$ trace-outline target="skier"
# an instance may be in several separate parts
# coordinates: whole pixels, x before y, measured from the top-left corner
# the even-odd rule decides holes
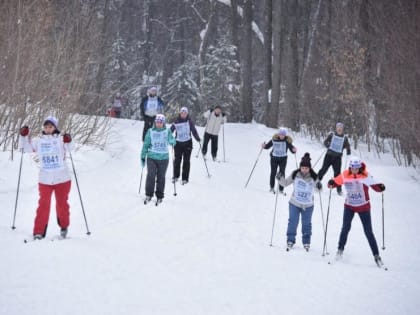
[[[221,125],[227,122],[226,115],[222,111],[221,107],[218,105],[213,109],[211,109],[205,112],[203,115],[207,120],[204,136],[203,144],[202,149],[202,153],[204,157],[206,156],[208,144],[211,139],[211,154],[214,162],[216,161],[218,148],[218,135],[220,131]]]
[[[269,184],[270,184],[270,192],[276,193],[274,188],[277,171],[279,168],[279,173],[284,177],[287,163],[287,150],[289,150],[293,153],[297,153],[297,149],[292,143],[292,138],[287,135],[287,128],[281,127],[277,133],[273,135],[272,139],[267,143],[264,142],[261,146],[264,150],[273,147],[272,151],[270,153],[270,166],[271,168]],[[283,192],[284,187],[280,185],[279,188],[280,192]]]
[[[34,223],[33,236],[36,241],[46,236],[49,219],[51,199],[53,191],[55,196],[57,221],[60,228],[60,234],[64,239],[67,235],[68,229],[70,222],[70,216],[68,198],[71,186],[71,175],[65,162],[66,154],[70,149],[71,135],[65,134],[61,137],[58,128],[58,123],[56,117],[50,116],[44,120],[42,134],[39,138],[29,139],[29,129],[26,125],[20,129],[20,147],[27,153],[35,153],[34,159],[39,163],[40,168],[38,190],[39,188],[39,200]]]
[[[329,180],[328,185],[330,189],[344,184],[347,192],[346,200],[344,204],[343,223],[339,239],[337,255],[337,259],[341,259],[347,240],[348,234],[351,228],[351,223],[355,214],[358,213],[363,226],[364,232],[374,257],[375,262],[380,266],[382,265],[382,261],[379,252],[376,240],[373,231],[370,210],[371,210],[368,191],[369,186],[374,190],[378,192],[383,192],[385,189],[385,185],[381,183],[376,182],[370,174],[368,174],[365,163],[361,161],[359,157],[352,157],[349,164],[349,168],[333,179]]]
[[[336,133],[330,133],[326,139],[324,140],[324,144],[327,149],[326,155],[325,155],[322,166],[318,173],[319,179],[321,180],[328,170],[329,167],[332,166],[334,173],[334,177],[338,176],[341,172],[342,154],[345,147],[348,157],[351,153],[350,144],[348,138],[344,134],[344,124],[339,121],[336,125]],[[341,185],[337,187],[337,193],[342,196],[342,189]]]
[[[164,107],[164,103],[161,98],[157,94],[157,86],[153,86],[148,89],[147,95],[143,97],[140,106],[140,110],[144,120],[144,127],[143,132],[142,139],[144,142],[147,131],[153,126],[155,119],[157,114],[163,114]]]
[[[311,159],[309,153],[305,153],[302,158],[298,169],[294,170],[289,177],[285,178],[283,173],[279,172],[277,176],[280,185],[287,186],[293,183],[294,187],[294,190],[289,202],[289,217],[287,231],[287,250],[292,248],[296,241],[297,229],[300,215],[301,215],[302,233],[302,242],[306,251],[309,251],[311,241],[312,229],[312,215],[314,208],[314,199],[313,195],[315,187],[319,187],[319,181],[317,175],[311,167]]]
[[[171,132],[176,131],[176,144],[174,148],[175,152],[175,157],[173,167],[173,175],[172,182],[179,180],[181,163],[183,159],[182,172],[182,185],[187,184],[189,180],[190,164],[190,159],[192,151],[193,145],[192,140],[191,133],[198,142],[202,141],[199,136],[194,123],[189,116],[187,107],[182,107],[179,116],[171,126]]]
[[[157,199],[157,204],[161,202],[164,197],[165,181],[165,177],[169,160],[168,145],[174,146],[176,142],[170,130],[165,127],[165,116],[161,114],[157,114],[155,120],[155,125],[147,131],[141,153],[141,164],[143,168],[146,163],[146,157],[147,159],[147,174],[145,191],[146,195],[145,203],[150,201],[155,192]]]
[[[121,92],[117,92],[113,100],[111,109],[114,114],[114,117],[119,118],[121,117],[121,113],[123,104],[123,99],[120,93]]]

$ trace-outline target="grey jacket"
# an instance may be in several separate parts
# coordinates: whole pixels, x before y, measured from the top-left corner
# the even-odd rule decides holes
[[[312,207],[314,204],[314,192],[316,185],[319,181],[315,172],[311,168],[311,170],[308,174],[304,175],[299,170],[295,170],[290,176],[286,178],[282,177],[279,178],[279,184],[285,187],[293,183],[294,185],[294,190],[292,194],[289,202],[294,205],[304,210],[309,207]]]

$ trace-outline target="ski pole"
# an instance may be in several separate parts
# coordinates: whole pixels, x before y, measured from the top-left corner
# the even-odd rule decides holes
[[[84,207],[80,190],[79,186],[76,172],[73,160],[72,155],[70,150],[68,150],[70,158],[72,165],[74,175],[79,196],[82,210],[84,218],[87,231],[86,235],[90,235],[91,233],[89,230],[87,221],[85,212]]]
[[[320,155],[317,160],[313,166],[313,169],[321,159],[324,154],[326,153],[327,149],[325,149]]]
[[[250,180],[256,166],[260,156],[263,150],[262,146],[255,162],[250,174],[244,188],[246,188]]]
[[[384,216],[384,194],[382,191],[382,239],[383,243],[382,246],[382,250],[385,250],[385,228],[384,223],[385,225]]]
[[[15,229],[15,223],[17,208],[19,191],[20,187],[20,183],[22,167],[23,157],[24,153],[24,149],[22,147],[21,151],[20,168],[19,166],[18,180],[16,196],[15,202],[14,213],[13,218],[12,229]]]
[[[275,224],[276,216],[277,204],[279,192],[279,185],[277,185],[276,194],[274,210],[273,220],[272,229],[271,235],[270,246],[273,246],[273,237]]]
[[[202,154],[202,157],[204,162],[208,177],[210,178],[211,176],[209,172],[206,160],[204,156],[204,154]]]
[[[199,148],[197,152],[196,157],[197,159],[199,156],[199,154],[201,150],[201,142],[199,142]]]
[[[141,192],[142,180],[143,176],[144,166],[143,166],[141,171],[141,175],[140,180],[139,189],[138,193],[140,194]]]
[[[300,168],[298,166],[298,164],[296,154],[297,153],[294,153],[295,159],[296,169]]]
[[[321,191],[319,190],[320,206],[321,212],[322,224],[324,233],[325,235],[325,224],[323,210],[322,200],[321,195]],[[326,243],[325,245],[325,250],[327,255],[329,254],[328,251]]]
[[[173,179],[174,191],[173,195],[175,196],[177,195],[176,190],[176,179],[174,175]],[[175,168],[175,157],[174,148],[172,149],[173,157],[173,165]]]
[[[223,148],[223,162],[226,162],[225,155],[225,143],[224,128],[224,123],[222,126],[222,132]]]
[[[330,207],[331,195],[332,190],[330,187],[329,198],[327,211],[326,222],[324,234],[324,241],[322,257],[326,255],[326,251],[327,247],[326,242],[327,233],[328,223]]]

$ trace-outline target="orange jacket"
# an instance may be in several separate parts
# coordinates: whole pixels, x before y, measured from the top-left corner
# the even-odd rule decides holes
[[[333,187],[344,185],[347,191],[345,203],[345,207],[357,212],[368,211],[370,210],[370,200],[368,192],[369,186],[373,189],[378,192],[382,191],[380,187],[381,184],[375,181],[372,176],[368,174],[367,170],[364,167],[364,170],[357,174],[353,174],[349,169],[345,171],[333,179],[334,183]]]

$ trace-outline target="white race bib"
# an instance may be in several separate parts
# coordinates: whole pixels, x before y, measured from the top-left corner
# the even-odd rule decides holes
[[[165,129],[161,131],[151,130],[151,142],[152,146],[150,150],[151,152],[163,154],[169,152],[168,149],[168,133],[166,129]]]
[[[287,146],[285,141],[279,141],[281,142],[275,141],[273,141],[273,148],[272,155],[275,157],[283,157],[287,156]]]
[[[146,106],[145,113],[149,116],[156,116],[158,113],[158,101],[157,97],[149,97],[147,101]]]
[[[338,153],[342,153],[343,149],[344,139],[344,137],[339,137],[335,135],[333,135],[329,149],[333,151]]]
[[[296,178],[294,182],[294,199],[300,203],[306,205],[312,204],[313,202],[313,192],[314,188],[313,186],[313,182],[309,183],[299,178]]]
[[[60,147],[61,143],[57,137],[53,139],[41,139],[39,143],[38,152],[38,156],[39,154],[41,168],[46,171],[51,170],[55,170],[63,168],[64,166],[63,156],[62,156]]]
[[[176,132],[176,140],[180,142],[185,142],[190,140],[191,139],[190,130],[190,126],[188,121],[186,122],[175,124]]]
[[[346,203],[350,205],[351,206],[355,206],[355,207],[363,205],[367,203],[367,202],[363,186],[364,186],[362,181],[354,180],[347,182],[344,183],[347,193],[346,199]]]

